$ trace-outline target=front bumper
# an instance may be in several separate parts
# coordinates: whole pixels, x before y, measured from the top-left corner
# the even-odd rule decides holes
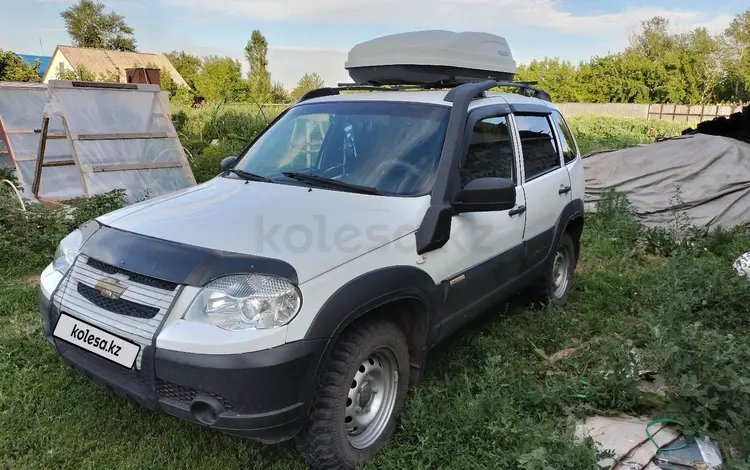
[[[271,443],[287,440],[297,433],[305,421],[312,397],[314,374],[327,340],[300,341],[261,351],[242,354],[226,355],[193,354],[148,347],[144,347],[140,370],[128,370],[84,350],[54,338],[52,332],[60,314],[50,302],[45,292],[40,289],[39,300],[45,335],[53,347],[67,364],[118,395],[136,401],[147,408],[219,430]]]

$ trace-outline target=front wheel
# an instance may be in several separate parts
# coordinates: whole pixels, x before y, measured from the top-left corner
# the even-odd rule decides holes
[[[353,469],[359,464],[372,458],[392,436],[407,391],[409,372],[409,358],[407,341],[402,331],[395,323],[385,320],[359,324],[344,332],[335,345],[318,381],[313,401],[307,422],[296,438],[298,448],[313,468],[322,469]]]

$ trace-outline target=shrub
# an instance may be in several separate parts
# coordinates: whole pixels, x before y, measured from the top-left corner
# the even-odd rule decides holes
[[[62,238],[85,222],[100,215],[124,206],[123,191],[118,190],[85,199],[69,201],[74,210],[70,211],[62,207],[52,208],[39,203],[27,204],[27,211],[22,211],[14,197],[8,197],[6,193],[0,192],[0,268],[0,277],[7,275],[20,275],[30,272],[37,272],[52,260],[57,245]]]
[[[220,162],[228,156],[238,155],[245,146],[241,143],[229,141],[223,141],[216,145],[211,145],[206,147],[200,156],[195,158],[192,163],[191,167],[195,178],[198,183],[202,183],[215,177],[220,173]]]

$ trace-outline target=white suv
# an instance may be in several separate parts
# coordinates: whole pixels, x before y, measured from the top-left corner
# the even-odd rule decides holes
[[[361,93],[343,93],[340,87],[313,91],[279,117],[238,157],[223,161],[221,175],[203,184],[119,210],[95,219],[63,239],[53,263],[42,273],[40,302],[46,337],[66,362],[111,390],[153,409],[217,429],[273,443],[294,437],[308,462],[316,468],[350,468],[374,455],[392,436],[407,390],[419,385],[427,351],[475,316],[490,310],[509,295],[528,287],[555,306],[567,302],[583,229],[584,176],[575,140],[558,109],[542,91],[523,84],[503,83],[520,89],[521,93],[488,92],[498,81],[464,83],[448,90],[363,89]]]

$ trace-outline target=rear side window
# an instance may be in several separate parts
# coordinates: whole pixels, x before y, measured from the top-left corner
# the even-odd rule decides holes
[[[550,121],[546,116],[528,115],[515,115],[522,148],[526,181],[553,170],[561,167],[561,161],[555,143]]]
[[[551,116],[559,133],[562,137],[562,141],[560,143],[563,153],[565,165],[566,164],[574,161],[577,155],[576,145],[571,131],[566,122],[560,113],[556,111],[554,111]]]
[[[508,129],[507,120],[505,116],[485,118],[477,122],[473,128],[466,158],[460,169],[462,187],[474,179],[485,177],[497,177],[511,179],[516,183],[516,173],[513,148]]]

